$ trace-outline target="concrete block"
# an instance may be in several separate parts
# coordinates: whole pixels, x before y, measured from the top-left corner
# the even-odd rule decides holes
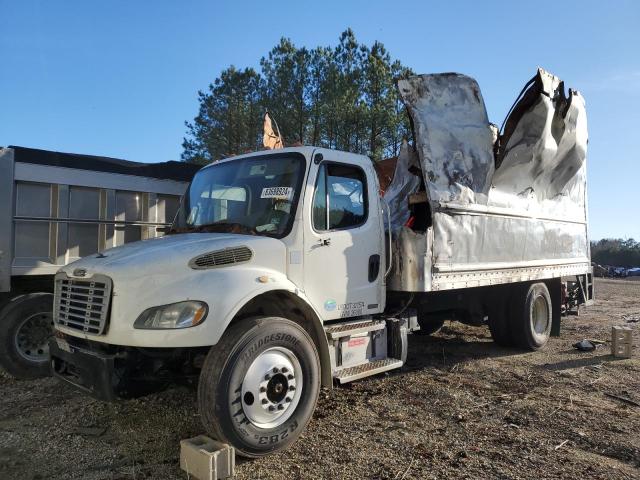
[[[630,327],[616,326],[612,326],[612,341],[611,343],[612,353],[615,357],[624,358],[631,358],[632,354],[632,331]]]
[[[235,450],[230,446],[212,439],[204,435],[199,436],[181,441],[180,466],[190,477],[199,480],[218,480],[230,478],[235,475]]]

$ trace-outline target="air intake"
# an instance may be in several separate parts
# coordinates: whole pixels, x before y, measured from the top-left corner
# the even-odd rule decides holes
[[[241,246],[239,247],[232,247],[207,253],[194,258],[190,260],[189,265],[192,269],[204,269],[215,268],[249,262],[253,255],[252,251],[246,246]]]

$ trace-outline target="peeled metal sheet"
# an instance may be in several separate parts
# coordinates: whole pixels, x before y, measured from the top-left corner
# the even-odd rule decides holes
[[[393,177],[386,189],[383,198],[389,206],[391,215],[391,227],[394,232],[398,230],[406,223],[409,218],[409,211],[407,207],[409,195],[417,191],[420,184],[420,177],[409,172],[411,168],[415,167],[419,168],[417,156],[414,151],[410,149],[406,141],[403,141],[395,168]]]
[[[584,98],[577,92],[571,89],[565,98],[563,81],[543,70],[539,70],[505,122],[505,127],[497,153],[496,161],[499,166],[492,180],[494,191],[489,204],[514,208],[520,206],[523,198],[527,198],[525,208],[538,214],[576,221],[586,222],[585,199],[586,173],[587,124]]]
[[[583,265],[588,268],[589,250],[586,219],[586,163],[587,129],[585,102],[578,92],[571,90],[565,95],[563,82],[540,68],[535,77],[526,84],[509,114],[498,138],[487,117],[483,99],[476,80],[460,74],[419,75],[398,82],[399,91],[413,122],[416,149],[423,175],[431,216],[433,241],[427,244],[429,261],[420,261],[430,268],[431,281],[420,281],[426,290],[439,288],[438,277],[446,274],[450,285],[456,284],[450,275],[492,271],[491,282],[500,282],[499,270],[508,278],[509,270],[542,266]],[[396,290],[415,290],[416,282],[398,279],[391,282]],[[406,239],[398,247],[406,246]]]
[[[416,150],[419,156],[430,202],[450,201],[485,204],[494,168],[492,132],[479,86],[471,77],[455,73],[420,75],[397,81],[399,92],[412,118],[415,131]]]

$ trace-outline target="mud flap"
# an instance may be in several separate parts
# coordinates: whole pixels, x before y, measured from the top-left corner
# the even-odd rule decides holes
[[[554,279],[546,282],[551,299],[552,307],[552,325],[550,335],[553,337],[559,337],[561,330],[561,314],[562,292],[562,283],[560,279]]]
[[[404,363],[406,362],[408,351],[408,340],[407,336],[408,330],[406,322],[401,319],[394,319],[386,319],[388,345],[387,349],[389,357],[400,360]]]

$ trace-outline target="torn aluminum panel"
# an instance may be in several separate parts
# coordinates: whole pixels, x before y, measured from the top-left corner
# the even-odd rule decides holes
[[[496,156],[497,169],[492,181],[495,192],[492,192],[490,205],[513,208],[521,206],[523,197],[529,197],[524,207],[541,215],[560,217],[567,220],[586,221],[585,205],[587,126],[584,98],[577,92],[570,89],[569,96],[565,97],[563,81],[539,68],[535,77],[529,82],[504,123],[504,131],[500,138]]]
[[[403,141],[395,168],[394,174],[392,180],[386,189],[383,197],[389,206],[391,219],[391,228],[394,233],[406,223],[409,218],[410,213],[407,207],[408,203],[409,195],[417,191],[421,181],[419,177],[410,172],[410,169],[418,167],[418,160],[417,156],[412,148],[410,149],[406,141]]]
[[[475,80],[467,76],[453,73],[414,76],[398,81],[399,92],[412,118],[415,131],[416,149],[419,155],[429,198],[432,202],[448,201],[470,203],[485,203],[494,167],[492,132],[479,86]]]
[[[416,149],[419,156],[431,210],[433,242],[429,244],[431,260],[423,263],[431,268],[431,280],[424,283],[425,288],[438,289],[501,283],[585,272],[590,263],[586,213],[586,162],[587,126],[584,100],[575,90],[565,96],[563,82],[541,69],[526,86],[504,123],[504,130],[498,139],[494,163],[494,139],[477,83],[471,78],[457,74],[423,75],[399,81],[398,88],[414,123]],[[413,291],[414,282],[401,277],[401,286],[394,285],[394,289]]]

